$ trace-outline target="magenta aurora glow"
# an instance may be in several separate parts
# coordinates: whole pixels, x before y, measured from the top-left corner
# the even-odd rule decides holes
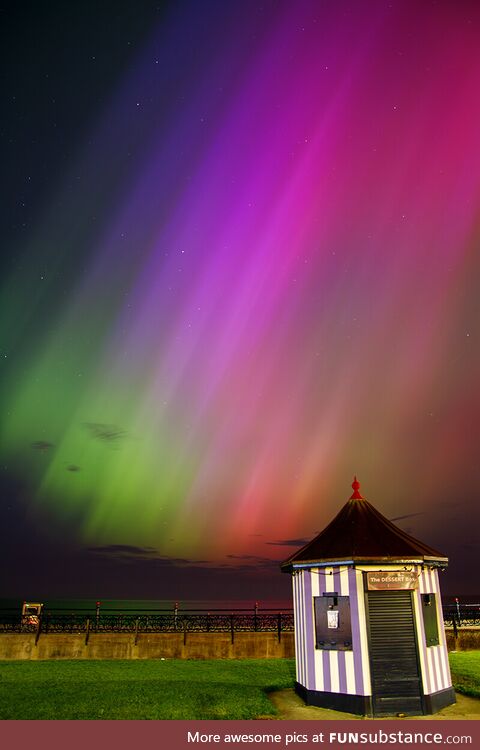
[[[478,540],[479,351],[480,63],[478,52],[480,9],[470,2],[267,2],[260,3],[185,2],[166,4],[137,38],[127,61],[95,84],[92,55],[105,62],[109,44],[128,42],[126,3],[121,4],[125,22],[95,55],[85,54],[88,116],[79,128],[68,121],[63,154],[51,147],[55,168],[32,199],[29,222],[9,227],[8,261],[2,282],[2,462],[5,527],[23,533],[7,514],[20,514],[51,549],[61,538],[71,549],[109,552],[175,566],[248,573],[262,568],[281,579],[275,562],[291,553],[290,541],[311,537],[332,518],[348,497],[352,475],[358,472],[365,496],[388,518],[403,516],[399,526],[449,555],[451,590],[478,591],[472,571]],[[31,170],[18,137],[16,169],[25,181]],[[35,129],[34,104],[25,114]]]

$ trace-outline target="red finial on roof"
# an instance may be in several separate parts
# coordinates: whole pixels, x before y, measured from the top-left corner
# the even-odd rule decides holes
[[[362,495],[361,495],[359,491],[360,488],[360,484],[357,479],[356,475],[355,474],[354,479],[354,480],[352,484],[352,487],[354,491],[350,499],[364,499]]]

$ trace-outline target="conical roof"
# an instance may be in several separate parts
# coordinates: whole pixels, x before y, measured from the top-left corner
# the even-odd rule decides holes
[[[360,485],[355,476],[352,486],[353,494],[337,515],[322,532],[281,564],[282,571],[288,572],[296,563],[343,562],[394,562],[421,561],[429,563],[440,562],[444,565],[449,561],[446,556],[403,531],[375,509],[371,503],[360,495]]]

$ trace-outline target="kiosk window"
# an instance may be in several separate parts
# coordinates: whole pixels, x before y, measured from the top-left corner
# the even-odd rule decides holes
[[[349,596],[340,596],[335,593],[330,593],[314,598],[316,648],[327,650],[352,650],[352,643],[350,605]]]
[[[424,626],[426,642],[427,647],[437,645],[439,644],[439,638],[437,614],[436,598],[436,594],[422,594],[421,597]]]

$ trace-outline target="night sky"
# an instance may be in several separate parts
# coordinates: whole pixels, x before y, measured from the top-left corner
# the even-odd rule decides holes
[[[442,579],[445,594],[480,594],[477,574],[480,466],[480,328],[480,5],[467,1],[220,0],[0,3],[1,105],[1,488],[2,596],[188,599],[277,599],[289,595],[290,582],[277,565],[327,524],[349,497],[353,473],[359,476],[364,496],[406,531],[449,556],[450,568]]]

